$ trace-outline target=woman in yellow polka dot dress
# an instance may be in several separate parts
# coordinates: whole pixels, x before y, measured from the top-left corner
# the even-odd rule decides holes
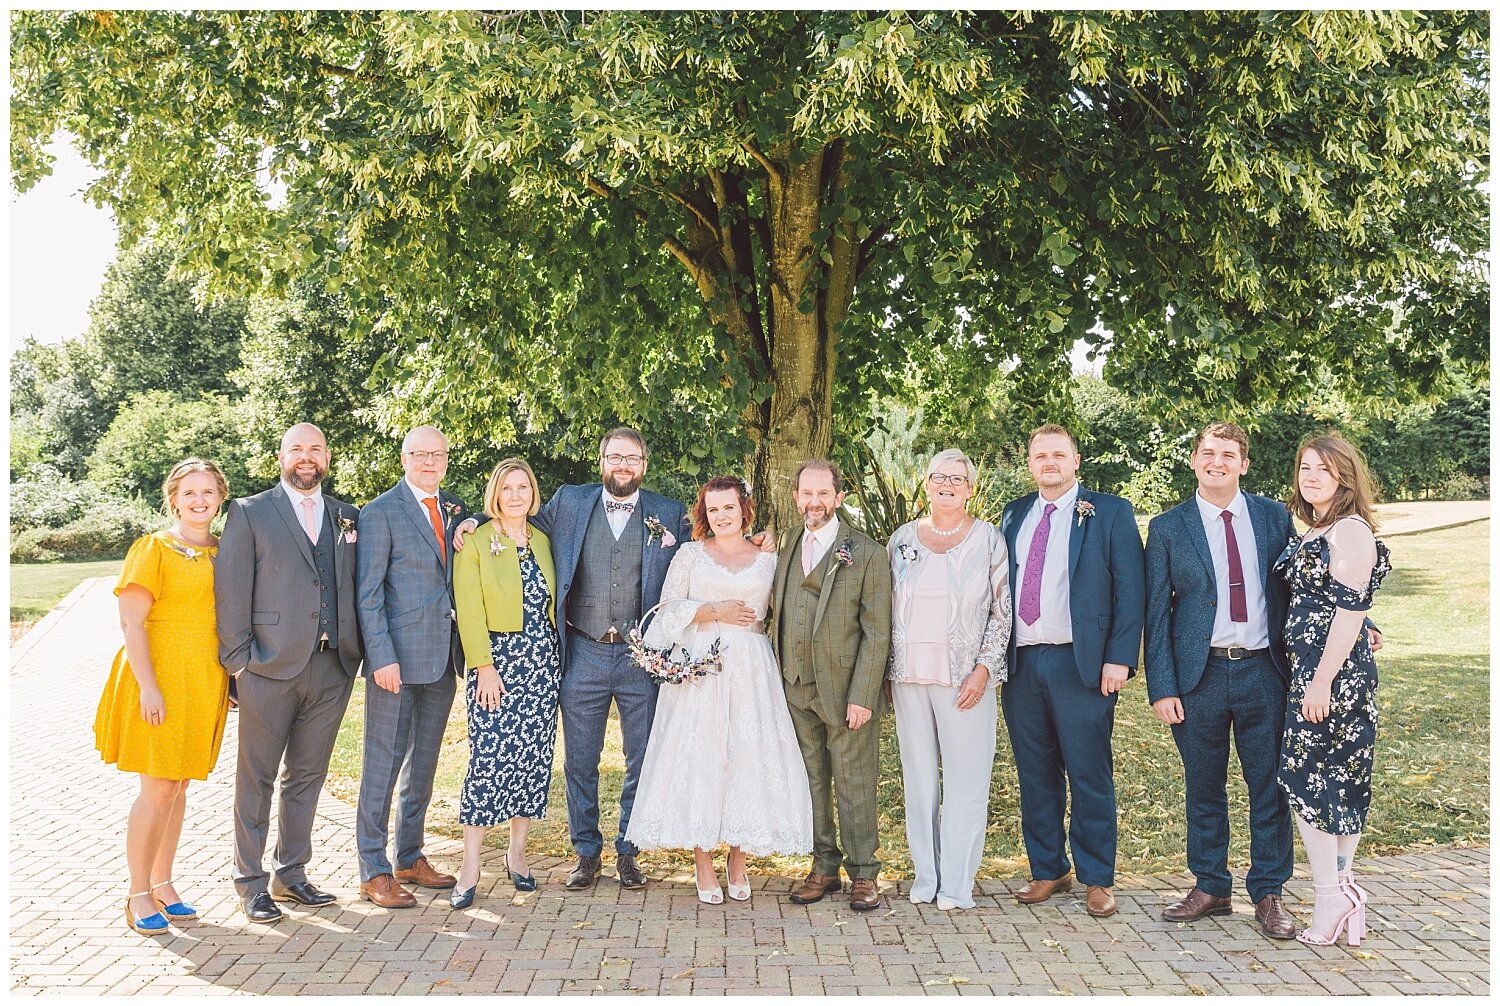
[[[95,718],[96,745],[105,762],[139,775],[140,791],[130,811],[126,833],[126,856],[130,879],[125,921],[136,933],[165,933],[170,922],[197,919],[196,909],[182,901],[172,883],[172,870],[183,822],[188,779],[205,780],[218,758],[228,707],[228,678],[219,662],[213,589],[213,564],[218,542],[209,529],[228,492],[224,475],[213,462],[187,458],[173,467],[163,486],[163,500],[176,520],[170,528],[142,537],[131,546],[115,589],[125,643],[115,660]]]

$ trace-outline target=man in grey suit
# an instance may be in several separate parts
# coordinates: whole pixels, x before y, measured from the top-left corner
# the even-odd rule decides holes
[[[215,566],[215,602],[221,664],[237,679],[239,723],[235,797],[235,882],[244,912],[251,921],[273,923],[283,917],[276,900],[316,907],[336,900],[307,881],[313,819],[334,743],[363,655],[355,607],[355,549],[358,508],[321,493],[331,456],[323,432],[309,423],[287,429],[277,454],[282,478],[276,487],[230,504]],[[273,789],[278,770],[282,772],[274,878],[268,877],[263,864]]]
[[[405,478],[361,509],[356,579],[359,616],[366,657],[365,724],[357,830],[362,897],[384,908],[412,907],[417,901],[401,882],[439,890],[453,887],[457,879],[432,867],[421,849],[435,772],[461,669],[452,592],[450,530],[468,515],[462,501],[439,490],[448,466],[448,440],[433,426],[417,426],[406,435],[400,452]],[[392,799],[399,775],[401,783],[394,871],[387,850]]]

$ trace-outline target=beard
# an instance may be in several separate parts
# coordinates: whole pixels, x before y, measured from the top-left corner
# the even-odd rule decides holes
[[[327,473],[327,467],[315,466],[315,472],[310,475],[299,474],[295,465],[282,468],[282,475],[284,480],[293,487],[300,490],[307,490],[312,489],[320,485]]]
[[[639,489],[642,482],[642,477],[639,473],[626,476],[607,475],[603,476],[603,485],[608,493],[618,499],[626,498]]]
[[[834,510],[817,505],[812,505],[806,508],[800,509],[806,530],[815,531],[827,525],[834,515]]]

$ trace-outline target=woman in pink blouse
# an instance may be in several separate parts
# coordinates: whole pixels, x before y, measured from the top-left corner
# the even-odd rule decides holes
[[[952,448],[934,455],[926,472],[929,515],[898,528],[888,546],[893,576],[892,633],[888,680],[901,753],[908,843],[916,874],[909,897],[913,903],[935,902],[942,911],[974,907],[973,884],[983,851],[997,724],[996,686],[1004,680],[1012,614],[1005,539],[995,526],[965,511],[978,471],[963,452]]]

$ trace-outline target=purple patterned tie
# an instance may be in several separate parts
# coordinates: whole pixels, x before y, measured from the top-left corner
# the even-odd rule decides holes
[[[1032,537],[1023,577],[1019,608],[1019,616],[1026,625],[1033,625],[1040,616],[1041,589],[1043,569],[1050,532],[1050,519],[1057,507],[1054,503],[1047,503]]]

